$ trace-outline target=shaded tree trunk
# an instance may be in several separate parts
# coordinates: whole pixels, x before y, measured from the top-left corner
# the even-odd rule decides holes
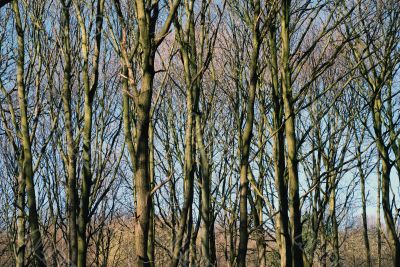
[[[367,213],[366,210],[366,200],[367,202],[365,191],[365,176],[360,156],[361,154],[361,150],[359,146],[358,151],[358,167],[360,178],[361,193],[362,209],[363,234],[365,252],[367,259],[367,265],[368,267],[372,267],[371,255],[369,239],[368,234]]]
[[[332,230],[332,238],[333,254],[334,256],[333,261],[333,265],[336,266],[340,266],[339,241],[338,225],[336,211],[336,172],[331,169],[332,170],[329,170],[330,175],[329,176],[330,191],[329,198],[329,216],[331,224]]]
[[[290,10],[291,0],[286,0],[282,2],[281,19],[281,33],[282,49],[281,60],[282,70],[281,74],[283,99],[285,115],[285,129],[287,148],[287,165],[289,180],[289,204],[292,245],[292,265],[298,267],[303,267],[303,248],[302,229],[299,190],[297,148],[295,118],[295,111],[291,80],[290,55],[290,41],[289,34]]]
[[[274,172],[275,187],[278,194],[278,206],[279,212],[276,216],[275,222],[276,232],[277,233],[276,237],[279,248],[280,260],[281,267],[292,265],[291,240],[289,227],[288,208],[288,202],[287,185],[285,179],[285,148],[283,120],[282,95],[279,83],[278,58],[276,44],[276,34],[275,19],[270,27],[268,35],[269,39],[269,44],[271,56],[271,60],[270,64],[272,84],[273,123],[273,150]]]

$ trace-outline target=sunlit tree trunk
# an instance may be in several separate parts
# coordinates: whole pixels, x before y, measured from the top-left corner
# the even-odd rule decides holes
[[[103,22],[104,0],[98,0],[96,8],[96,20],[95,39],[93,61],[92,69],[93,68],[92,82],[90,81],[89,72],[89,45],[88,34],[86,30],[86,26],[79,7],[77,7],[78,22],[81,30],[82,38],[81,52],[83,57],[83,67],[82,72],[84,91],[84,115],[83,138],[83,152],[82,156],[83,160],[83,176],[81,188],[81,193],[80,206],[78,218],[78,267],[85,267],[87,263],[87,252],[88,248],[87,239],[87,225],[89,222],[89,201],[91,193],[92,177],[92,170],[91,166],[92,156],[92,147],[91,143],[92,135],[92,131],[93,103],[98,84],[99,74],[99,62]]]
[[[17,35],[18,53],[16,61],[16,69],[18,102],[20,110],[20,130],[22,146],[22,166],[21,170],[18,194],[18,204],[23,205],[24,203],[24,192],[26,189],[28,212],[28,220],[30,228],[30,235],[32,242],[32,246],[35,266],[46,266],[46,261],[44,253],[44,248],[39,227],[39,219],[37,210],[35,189],[34,186],[34,175],[32,163],[31,141],[28,118],[27,105],[27,98],[24,79],[24,68],[25,52],[24,33],[18,1],[12,1],[12,7],[15,18],[15,24]],[[21,241],[24,225],[23,221],[20,217],[18,220],[19,231],[18,240],[19,246]],[[20,251],[21,255],[18,255],[18,264],[23,265],[23,251]],[[23,215],[23,210],[18,212],[19,216]],[[20,209],[25,209],[21,205]]]
[[[376,143],[379,154],[381,161],[381,173],[382,185],[381,189],[382,193],[382,205],[385,222],[386,223],[388,239],[391,252],[392,259],[394,266],[400,265],[400,244],[397,235],[390,202],[390,173],[392,166],[390,161],[388,147],[384,144],[384,140],[382,134],[382,117],[381,111],[382,107],[381,94],[381,88],[374,88],[373,111],[373,120],[374,130],[376,137]]]
[[[248,241],[249,236],[247,207],[248,195],[248,181],[249,161],[251,142],[253,134],[254,112],[254,106],[259,75],[258,72],[258,60],[261,43],[260,28],[259,29],[260,23],[259,17],[261,8],[260,1],[256,0],[253,3],[254,7],[254,11],[252,19],[252,49],[250,63],[250,72],[247,103],[246,110],[246,121],[242,135],[240,147],[240,190],[239,213],[240,213],[239,220],[240,223],[239,228],[239,245],[237,259],[237,263],[239,267],[243,267],[246,266],[246,260]]]
[[[175,21],[175,26],[177,34],[177,39],[180,45],[180,50],[184,71],[186,94],[187,116],[185,136],[185,178],[187,185],[192,187],[195,183],[189,181],[194,179],[194,163],[196,156],[196,149],[199,153],[199,172],[201,184],[201,203],[200,214],[203,227],[201,238],[202,264],[208,265],[212,264],[210,242],[212,224],[211,223],[211,204],[210,199],[211,195],[210,180],[211,173],[209,165],[207,152],[204,144],[203,135],[203,125],[200,107],[200,101],[201,83],[204,71],[201,69],[207,67],[203,61],[203,53],[205,42],[205,18],[208,4],[204,1],[201,2],[200,18],[201,24],[199,38],[196,34],[196,24],[193,10],[195,1],[191,0],[186,0],[185,5],[186,16],[184,29],[177,18]],[[193,189],[185,186],[185,190],[189,190],[184,204],[183,215],[186,216],[186,206],[187,200],[193,202]],[[194,240],[192,236],[191,255],[193,256]],[[177,245],[181,246],[180,241],[181,238],[178,231]],[[191,231],[188,227],[192,227],[191,223],[187,226],[188,234],[188,238]],[[174,248],[174,256],[176,259],[178,247]],[[189,215],[189,223],[191,220],[191,212]],[[191,264],[193,264],[193,257],[191,257]],[[196,229],[194,235],[198,235]],[[196,50],[198,45],[200,51]],[[175,258],[174,264],[177,263]],[[186,227],[182,224],[181,227]],[[192,154],[190,157],[188,153]]]
[[[151,203],[150,220],[149,230],[148,249],[149,265],[152,267],[156,266],[155,265],[155,251],[154,247],[155,241],[155,233],[156,235],[155,229],[156,225],[155,224],[154,203],[153,202]],[[154,152],[154,127],[153,122],[150,122],[149,127],[149,150],[150,156],[149,165],[150,179],[151,189],[154,188],[155,171]]]
[[[17,230],[16,253],[16,267],[24,267],[26,246],[25,241],[25,214],[24,210],[25,206],[25,196],[26,198],[25,191],[26,188],[24,172],[21,170],[18,175],[17,184],[18,184],[17,195]],[[20,169],[23,165],[22,159],[20,160]]]
[[[381,179],[380,164],[380,160],[378,156],[377,169],[377,189],[378,187],[377,195],[376,214],[376,220],[377,220],[376,224],[377,242],[378,266],[379,267],[381,266],[382,259],[381,248],[382,243],[381,236],[381,187]]]
[[[185,135],[184,169],[184,202],[182,210],[177,238],[173,251],[173,257],[172,266],[178,266],[179,262],[184,258],[185,250],[186,245],[182,247],[185,231],[193,226],[188,225],[188,220],[191,216],[191,206],[193,202],[194,180],[194,173],[195,169],[194,162],[194,121],[193,90],[191,84],[190,76],[186,74],[193,72],[193,64],[189,58],[189,51],[182,46],[181,52],[184,64],[186,91],[186,107],[187,113]],[[189,230],[187,234],[189,236]]]
[[[282,267],[292,265],[291,240],[290,236],[288,212],[288,201],[287,186],[285,176],[285,150],[284,135],[283,118],[282,95],[279,83],[278,58],[276,45],[276,34],[275,19],[269,30],[268,36],[271,56],[270,68],[272,83],[273,123],[273,151],[275,187],[278,194],[278,206],[279,212],[276,216],[275,222],[277,243],[278,243],[280,256],[280,263]]]
[[[64,70],[62,99],[63,105],[66,137],[67,143],[67,160],[66,164],[67,172],[67,206],[69,250],[69,264],[73,266],[77,265],[78,252],[77,235],[78,230],[77,227],[77,216],[78,204],[77,185],[76,164],[77,156],[73,130],[72,119],[71,96],[72,86],[71,79],[72,75],[71,56],[70,31],[70,16],[69,5],[63,0],[62,15],[62,32],[63,48]]]
[[[140,61],[140,66],[141,80],[139,89],[135,83],[134,70],[132,64],[132,58],[130,52],[128,57],[127,42],[127,36],[128,32],[125,26],[126,21],[119,0],[114,0],[118,17],[122,26],[121,52],[123,64],[127,69],[127,76],[125,76],[132,90],[135,107],[134,111],[135,119],[135,145],[132,158],[134,169],[134,196],[136,204],[135,211],[135,251],[137,259],[136,266],[149,266],[148,248],[151,206],[151,186],[149,166],[150,159],[149,146],[149,126],[151,118],[151,109],[153,90],[153,83],[155,74],[154,63],[155,55],[158,47],[162,42],[168,33],[170,26],[180,4],[180,0],[175,0],[170,3],[168,16],[165,19],[160,31],[156,33],[156,28],[158,27],[159,1],[152,1],[136,0],[134,4],[137,23],[137,29],[138,43],[140,47],[140,54],[137,55]],[[129,107],[129,101],[124,100],[124,112],[130,112]],[[125,123],[125,133],[127,126]],[[128,137],[133,136],[129,133]]]

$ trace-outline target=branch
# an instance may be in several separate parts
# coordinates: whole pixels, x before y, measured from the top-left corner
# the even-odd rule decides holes
[[[167,183],[172,179],[173,175],[170,175],[167,179],[163,181],[159,184],[157,185],[152,189],[150,194],[152,195],[159,189],[164,185]]]
[[[177,12],[177,10],[180,4],[180,0],[174,0],[174,2],[173,2],[168,15],[162,28],[158,35],[155,39],[156,46],[160,45],[161,43],[168,33],[171,25],[175,16]]]

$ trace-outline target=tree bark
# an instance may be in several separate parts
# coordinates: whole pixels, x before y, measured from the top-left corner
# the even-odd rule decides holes
[[[136,15],[138,26],[138,31],[140,48],[141,52],[139,56],[141,62],[140,67],[142,74],[140,90],[134,92],[136,123],[136,146],[134,158],[134,182],[136,198],[136,210],[135,217],[136,221],[135,228],[135,250],[137,258],[137,266],[149,266],[148,249],[148,239],[150,223],[151,203],[152,202],[151,195],[149,167],[149,129],[151,104],[153,92],[153,82],[155,73],[154,66],[155,52],[168,33],[170,26],[180,4],[180,0],[174,0],[171,4],[168,16],[165,19],[162,27],[156,36],[156,29],[159,12],[159,2],[152,3],[151,1],[135,0],[135,7]],[[129,81],[133,86],[133,72],[131,63],[127,57],[125,57],[125,64],[131,74],[128,77]],[[123,16],[119,10],[121,20],[123,20]],[[134,90],[137,90],[134,84]],[[123,46],[127,45],[124,42]]]
[[[382,106],[381,95],[381,89],[376,87],[374,88],[373,111],[373,122],[374,130],[376,137],[376,143],[379,154],[381,161],[381,173],[382,185],[381,189],[382,193],[382,205],[387,231],[389,245],[391,252],[392,261],[394,266],[400,266],[400,243],[397,235],[390,202],[390,172],[392,167],[389,156],[389,149],[384,143],[384,139],[382,135],[382,125],[381,110]]]
[[[240,195],[239,210],[240,214],[239,221],[240,219],[239,232],[239,245],[237,259],[237,263],[239,267],[243,267],[246,266],[246,261],[248,241],[248,216],[247,212],[248,190],[248,181],[249,161],[251,142],[253,134],[254,112],[254,106],[258,80],[258,60],[261,42],[260,29],[259,30],[260,20],[259,18],[261,10],[260,1],[256,0],[254,3],[254,9],[252,31],[252,48],[250,66],[250,78],[248,92],[246,115],[246,121],[241,140],[240,149]]]
[[[194,174],[194,146],[193,141],[194,121],[193,92],[190,77],[185,74],[186,86],[186,100],[187,114],[185,134],[184,176],[184,203],[179,224],[180,228],[178,232],[177,239],[173,251],[173,257],[172,266],[176,267],[184,257],[185,251],[185,246],[182,247],[183,238],[187,227],[191,227],[191,225],[188,226],[187,223],[193,200]],[[184,65],[185,73],[188,74],[192,69],[190,66],[188,51],[181,49],[182,56],[184,59]]]
[[[81,30],[82,40],[81,50],[84,62],[82,71],[84,90],[84,115],[83,138],[83,176],[81,188],[81,193],[80,206],[78,220],[78,267],[86,267],[87,259],[87,251],[88,247],[87,240],[87,225],[89,222],[89,203],[91,192],[91,186],[93,182],[91,166],[92,152],[91,140],[92,138],[92,125],[93,103],[98,84],[99,74],[99,60],[101,45],[102,28],[103,26],[104,0],[98,0],[96,8],[96,21],[95,40],[93,60],[93,78],[92,85],[90,85],[89,68],[89,43],[85,24],[78,6],[77,9],[78,19]]]
[[[78,244],[77,243],[77,215],[78,203],[77,188],[76,165],[76,151],[72,128],[72,119],[70,102],[71,100],[70,85],[66,80],[70,79],[65,77],[64,83],[63,102],[65,117],[65,128],[67,136],[67,156],[68,160],[67,169],[67,188],[67,205],[69,241],[69,253],[70,255],[69,260],[72,265],[76,265],[77,263]],[[64,75],[67,75],[67,72],[64,72]]]
[[[336,172],[331,169],[327,172],[330,173],[328,180],[329,179],[330,188],[329,201],[329,214],[332,230],[332,242],[334,258],[333,259],[333,265],[338,267],[340,266],[339,241],[338,225],[336,211]]]
[[[376,228],[377,236],[377,245],[378,263],[378,267],[381,267],[382,258],[381,255],[381,243],[382,245],[381,236],[381,188],[381,181],[380,164],[380,159],[378,156],[377,171],[377,184],[378,182],[377,189],[378,187],[377,198],[376,217],[377,221],[376,224],[377,224]]]
[[[151,204],[150,216],[149,235],[148,244],[148,248],[149,266],[154,267],[155,265],[155,248],[154,250],[155,236],[156,232],[155,231],[155,213],[153,200]],[[152,122],[150,122],[149,127],[149,147],[150,159],[149,163],[150,179],[150,183],[151,189],[153,189],[155,184],[154,177],[155,179],[154,152],[154,127]]]
[[[367,202],[365,191],[365,176],[364,171],[362,167],[361,154],[361,149],[359,146],[358,151],[358,167],[360,178],[361,193],[362,209],[363,234],[365,252],[367,260],[367,265],[368,267],[372,267],[372,263],[371,256],[370,246],[368,234],[367,214],[366,211],[366,200]]]
[[[26,189],[25,176],[22,170],[23,164],[21,159],[19,165],[21,170],[19,171],[17,183],[18,184],[17,195],[17,231],[16,254],[16,267],[25,267],[25,252],[26,248],[25,241],[25,214],[24,210],[25,206]]]
[[[66,164],[67,168],[67,209],[68,223],[69,255],[69,264],[76,267],[78,258],[77,222],[78,198],[77,194],[76,159],[77,158],[76,151],[76,146],[74,138],[72,122],[71,95],[72,86],[71,81],[72,74],[71,65],[70,28],[70,14],[69,7],[63,0],[62,15],[62,31],[64,66],[63,89],[62,98],[65,121],[65,128],[67,143],[67,160]]]
[[[275,222],[276,232],[276,237],[279,248],[280,258],[280,263],[282,267],[292,265],[291,245],[291,241],[289,228],[288,207],[288,202],[287,185],[285,179],[285,147],[283,120],[282,94],[279,84],[278,60],[276,44],[276,34],[275,19],[268,32],[271,61],[270,65],[272,84],[273,122],[273,150],[274,172],[275,187],[278,194],[278,206],[279,212],[276,216]]]
[[[17,35],[18,53],[16,62],[18,102],[20,110],[20,132],[22,139],[22,167],[20,177],[21,179],[18,197],[19,204],[24,204],[24,192],[26,189],[28,209],[28,220],[30,228],[30,235],[32,243],[34,262],[37,267],[46,266],[46,260],[44,254],[44,248],[39,227],[39,217],[37,212],[36,197],[34,185],[34,175],[32,163],[31,140],[29,129],[27,106],[27,98],[24,77],[24,56],[25,50],[24,33],[18,1],[13,1],[12,6],[15,17],[15,24]],[[20,218],[19,221],[19,234],[22,235],[24,224]],[[21,265],[21,257],[23,253],[21,250],[18,261]],[[21,217],[23,211],[18,213]],[[17,243],[21,242],[20,236]],[[21,209],[25,209],[22,205]]]
[[[148,133],[150,120],[149,116],[151,101],[154,71],[152,64],[144,70],[146,71],[143,78],[142,91],[139,100],[139,105],[137,108],[136,140],[137,148],[135,157],[136,167],[134,177],[135,175],[136,204],[137,202],[136,212],[135,243],[136,247],[137,261],[137,266],[149,266],[149,261],[147,253],[149,227],[150,223],[150,216],[151,200],[150,191],[149,160],[149,137]]]
[[[285,115],[285,130],[287,146],[287,165],[289,180],[289,206],[291,227],[292,249],[292,265],[296,267],[303,267],[303,250],[302,229],[299,190],[298,165],[297,152],[297,145],[295,129],[295,111],[292,92],[290,60],[290,42],[289,33],[290,11],[290,0],[286,0],[282,2],[281,19],[281,31],[282,51],[281,58],[282,72],[281,72],[284,107]]]

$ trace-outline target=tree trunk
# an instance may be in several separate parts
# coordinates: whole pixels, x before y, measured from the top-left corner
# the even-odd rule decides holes
[[[373,118],[374,130],[376,137],[376,143],[379,154],[381,161],[382,197],[382,205],[387,231],[389,246],[390,247],[393,264],[395,266],[400,266],[400,243],[396,232],[396,228],[393,217],[392,212],[390,201],[390,173],[392,165],[391,166],[389,155],[389,151],[388,147],[384,143],[384,139],[382,135],[382,129],[381,108],[382,104],[381,99],[381,90],[378,88],[374,88],[375,96],[374,100],[373,113]]]
[[[153,81],[154,76],[153,66],[151,65],[150,69],[145,72],[142,83],[142,91],[139,98],[139,104],[137,108],[136,143],[137,146],[135,158],[136,164],[136,168],[134,176],[135,180],[136,200],[137,204],[135,218],[136,216],[135,238],[137,261],[137,266],[149,266],[149,261],[147,251],[150,220],[151,201],[150,190],[149,161],[149,135],[148,135],[150,116],[150,110]]]
[[[67,143],[67,160],[66,164],[67,168],[67,206],[68,228],[69,250],[69,264],[73,266],[77,265],[78,244],[77,243],[77,222],[76,224],[78,205],[78,199],[76,185],[77,181],[76,172],[76,147],[73,134],[71,102],[71,75],[71,59],[70,36],[69,38],[70,30],[70,18],[69,7],[63,2],[62,15],[63,46],[64,66],[63,89],[62,98],[65,121],[65,128]]]
[[[292,265],[296,267],[303,267],[303,250],[302,229],[299,190],[298,165],[297,152],[297,144],[295,130],[295,113],[292,92],[291,77],[290,60],[289,62],[290,54],[289,23],[290,21],[290,0],[285,0],[282,4],[281,24],[282,52],[281,59],[282,71],[281,75],[282,81],[283,97],[285,116],[285,128],[287,147],[287,165],[289,180],[289,206],[291,227],[292,243]]]
[[[381,207],[381,181],[380,164],[380,160],[378,156],[377,171],[377,177],[378,179],[377,184],[378,182],[377,189],[378,187],[377,196],[377,201],[376,214],[377,224],[376,228],[377,236],[377,245],[378,263],[378,267],[381,267],[382,258],[381,255],[381,243],[382,245],[381,236],[381,211],[380,213]]]
[[[202,233],[201,242],[202,254],[204,258],[206,266],[212,266],[216,264],[211,257],[211,245],[210,239],[214,226],[211,219],[211,200],[210,202],[211,194],[211,183],[209,166],[208,159],[205,149],[203,141],[201,118],[199,112],[196,112],[195,118],[196,124],[196,135],[197,147],[199,151],[200,155],[200,166],[201,184],[202,182],[201,191],[201,217],[203,221],[203,229]]]
[[[367,202],[365,191],[365,175],[362,167],[361,156],[360,158],[361,153],[361,149],[359,147],[358,150],[358,167],[360,178],[361,193],[362,209],[363,232],[363,235],[365,252],[367,260],[367,265],[368,267],[372,267],[371,255],[369,239],[368,234],[367,215],[366,210],[366,200]]]
[[[151,205],[150,216],[149,234],[148,245],[148,249],[149,265],[152,267],[156,266],[155,265],[155,252],[154,248],[155,238],[155,219],[154,208],[154,204],[152,201]],[[153,189],[155,184],[154,178],[155,176],[154,155],[154,127],[152,122],[150,122],[149,129],[149,145],[150,159],[149,163],[150,179],[151,189]]]
[[[315,129],[313,132],[313,139],[312,150],[318,151],[316,157],[313,152],[312,158],[313,166],[313,175],[312,182],[316,187],[314,193],[312,197],[312,211],[311,226],[312,232],[310,253],[308,254],[312,257],[307,261],[307,266],[313,266],[314,261],[314,257],[319,241],[318,241],[323,212],[321,212],[322,207],[321,206],[321,162],[323,151],[323,147],[319,144],[321,144],[320,136],[320,123],[315,121],[314,123],[316,124]],[[313,112],[317,108],[313,107]]]
[[[185,246],[182,247],[182,244],[187,227],[191,227],[191,225],[188,225],[188,220],[190,216],[191,208],[193,202],[194,172],[194,164],[193,133],[194,129],[193,102],[193,94],[191,86],[187,86],[186,91],[186,96],[187,116],[185,134],[185,144],[184,167],[184,205],[182,211],[179,225],[180,227],[174,247],[173,252],[173,257],[172,266],[176,267],[179,263],[179,261],[183,259],[185,255]],[[185,72],[188,72],[188,60],[186,60]],[[189,85],[190,83],[189,77],[186,76],[186,85]],[[184,57],[188,57],[186,53],[182,53]]]
[[[258,78],[258,61],[261,39],[259,30],[260,2],[255,0],[254,6],[253,23],[254,23],[252,31],[253,36],[252,39],[252,49],[250,65],[250,76],[246,114],[246,121],[241,140],[240,149],[241,154],[240,157],[240,195],[239,210],[240,214],[239,221],[240,219],[239,232],[239,246],[238,250],[237,263],[239,267],[242,267],[246,266],[246,260],[248,241],[248,216],[247,211],[248,189],[248,181],[249,161],[251,142],[253,134],[254,112],[254,107]]]
[[[18,1],[13,1],[12,6],[15,16],[15,25],[17,34],[18,52],[16,65],[17,77],[17,86],[18,100],[20,111],[20,116],[22,144],[22,169],[20,169],[20,178],[26,180],[20,184],[18,204],[24,204],[24,192],[26,189],[28,209],[28,220],[30,228],[34,261],[36,266],[46,266],[46,262],[44,254],[44,250],[39,225],[39,221],[36,204],[36,198],[34,184],[34,176],[32,163],[31,142],[29,130],[29,126],[27,108],[27,98],[25,90],[24,75],[24,55],[25,51],[24,36],[24,32],[22,24]],[[22,236],[22,228],[24,227],[24,223],[19,218],[20,233]],[[19,263],[21,263],[20,258],[18,259]],[[22,240],[18,239],[19,243]],[[24,212],[20,213],[21,216]],[[24,207],[19,208],[24,209]]]
[[[333,266],[338,267],[340,266],[339,242],[338,229],[338,225],[336,211],[336,174],[333,170],[329,170],[328,173],[330,173],[329,178],[330,187],[329,202],[329,214],[331,223],[332,231],[332,237],[333,241],[332,242],[334,258],[333,259]]]
[[[288,207],[288,202],[287,185],[285,179],[285,152],[283,118],[282,97],[279,85],[278,60],[276,44],[276,32],[275,21],[274,19],[269,30],[269,44],[271,56],[271,75],[273,91],[272,89],[273,115],[273,151],[274,173],[275,187],[278,194],[278,213],[275,220],[276,233],[276,237],[279,248],[280,260],[280,265],[283,267],[292,265],[291,246],[291,241],[289,228]]]
[[[78,267],[86,267],[87,259],[87,251],[88,247],[87,240],[87,225],[89,222],[89,203],[91,192],[92,179],[91,160],[92,156],[91,149],[93,102],[97,88],[99,75],[99,59],[101,44],[101,38],[103,22],[104,0],[98,0],[97,3],[96,14],[97,12],[96,20],[95,41],[93,61],[93,86],[90,85],[89,70],[89,45],[84,20],[83,22],[78,6],[78,18],[82,35],[82,47],[81,47],[84,63],[82,72],[84,88],[84,115],[83,138],[83,177],[82,181],[80,205],[78,221]]]
[[[16,255],[16,267],[24,267],[26,245],[25,244],[25,214],[24,210],[25,206],[25,190],[26,188],[24,172],[22,170],[23,163],[20,160],[20,171],[18,176],[17,185],[18,183],[17,200],[17,232]]]

